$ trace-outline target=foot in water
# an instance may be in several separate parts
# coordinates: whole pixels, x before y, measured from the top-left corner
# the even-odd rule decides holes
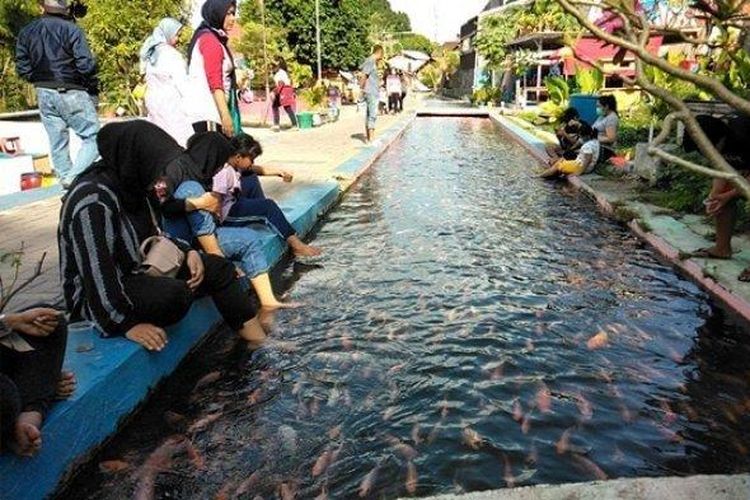
[[[11,449],[18,455],[24,457],[33,457],[41,448],[42,442],[42,438],[40,430],[42,422],[42,415],[37,412],[25,412],[20,414],[16,422],[14,436],[14,441],[11,445]]]
[[[296,258],[297,257],[313,257],[320,256],[322,253],[321,249],[311,245],[305,243],[295,235],[289,238],[288,242]]]
[[[75,392],[77,384],[74,373],[67,371],[61,372],[61,376],[56,389],[56,398],[59,400],[64,400],[70,398]]]

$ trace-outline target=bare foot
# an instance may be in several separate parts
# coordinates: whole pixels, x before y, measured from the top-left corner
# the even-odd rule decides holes
[[[303,303],[291,302],[283,302],[277,301],[275,302],[261,305],[262,309],[270,310],[287,309],[294,309],[298,308],[303,307]]]
[[[314,257],[322,255],[322,250],[315,246],[309,245],[303,243],[300,245],[296,246],[292,249],[295,256],[298,257]]]
[[[40,429],[42,421],[42,415],[37,412],[25,412],[20,414],[16,422],[14,436],[15,440],[11,445],[11,449],[18,455],[24,457],[32,457],[41,449],[42,439]]]
[[[77,383],[74,373],[67,371],[63,371],[62,373],[56,389],[56,398],[59,400],[64,400],[70,398],[74,394],[76,389]]]

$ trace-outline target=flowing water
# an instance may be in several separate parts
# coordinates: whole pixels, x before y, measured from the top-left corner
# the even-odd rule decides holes
[[[419,119],[323,222],[315,241],[328,252],[316,266],[289,266],[282,277],[293,299],[309,306],[276,315],[272,344],[251,354],[230,333],[214,337],[173,378],[63,495],[69,498],[213,498],[262,498],[363,497],[387,498],[621,477],[750,471],[748,456],[748,351],[745,333],[725,318],[693,284],[680,278],[621,228],[598,214],[588,199],[532,177],[533,161],[486,119]]]

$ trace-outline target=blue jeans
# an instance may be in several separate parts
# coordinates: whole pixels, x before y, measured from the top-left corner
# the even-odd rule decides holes
[[[99,156],[96,143],[96,139],[100,126],[93,100],[89,94],[81,90],[69,90],[63,93],[52,89],[36,88],[41,119],[49,138],[50,147],[53,166],[61,183],[65,187],[69,186],[75,178],[90,166]],[[74,161],[71,160],[69,146],[69,129],[73,130],[82,141],[81,148]]]
[[[266,198],[257,175],[246,175],[241,178],[241,195],[232,207],[224,222],[224,227],[241,227],[256,223],[263,223],[285,241],[290,237],[296,234],[295,230],[287,220],[284,214],[275,201]]]
[[[375,95],[369,95],[369,93],[366,97],[366,127],[371,130],[374,130],[376,125],[378,115],[379,107],[379,96]]]
[[[197,237],[215,234],[222,251],[227,258],[241,267],[245,274],[251,279],[268,272],[269,266],[256,234],[252,229],[244,227],[217,227],[214,217],[208,212],[204,211],[195,211],[187,213],[185,217],[166,218],[164,222],[165,232],[172,236],[192,243]],[[206,193],[205,189],[198,182],[188,181],[181,184],[175,192],[175,198],[182,199],[198,197]]]

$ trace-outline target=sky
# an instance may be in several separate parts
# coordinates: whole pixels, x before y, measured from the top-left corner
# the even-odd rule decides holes
[[[406,12],[411,19],[412,29],[416,32],[424,35],[433,40],[437,37],[438,42],[457,40],[461,25],[478,14],[489,0],[389,0],[393,10]]]

